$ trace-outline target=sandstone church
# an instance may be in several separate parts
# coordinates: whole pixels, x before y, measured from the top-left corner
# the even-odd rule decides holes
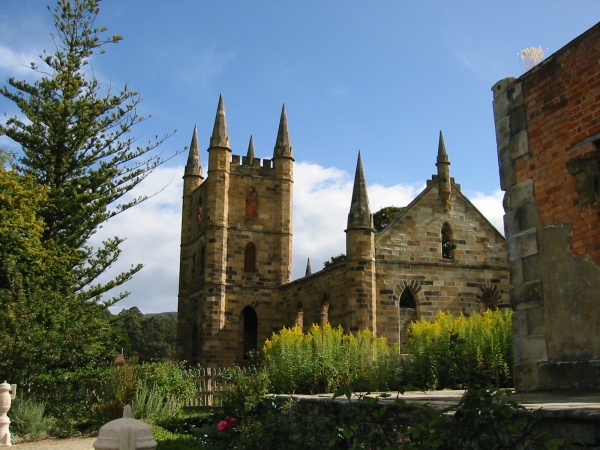
[[[379,232],[374,230],[360,154],[358,159],[346,231],[346,259],[312,274],[308,263],[305,277],[291,281],[293,182],[294,158],[289,138],[285,106],[282,111],[272,159],[256,159],[252,137],[245,156],[233,155],[228,136],[224,104],[221,96],[208,151],[207,175],[203,176],[196,128],[193,134],[184,176],[177,337],[177,358],[208,367],[227,366],[244,361],[249,351],[261,347],[263,341],[283,327],[298,325],[306,331],[312,324],[327,322],[334,326],[341,325],[347,332],[368,329],[403,348],[406,343],[408,322],[421,318],[432,319],[440,309],[456,314],[496,307],[508,301],[509,272],[504,238],[461,192],[460,187],[450,176],[450,163],[441,132],[436,162],[437,170],[421,193]]]

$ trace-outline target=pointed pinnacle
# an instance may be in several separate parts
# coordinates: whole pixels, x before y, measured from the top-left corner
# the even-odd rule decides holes
[[[248,148],[247,157],[250,162],[251,162],[254,160],[255,156],[254,147],[253,137],[251,134]]]
[[[190,147],[187,162],[184,173],[186,175],[191,175],[202,176],[202,171],[200,161],[199,147],[198,143],[197,128],[195,124]]]
[[[226,118],[223,99],[223,95],[220,95],[219,100],[213,131],[213,133],[210,139],[210,147],[219,147],[230,148],[230,143],[228,135],[227,128]]]
[[[437,159],[437,163],[448,163],[449,165],[449,159],[447,154],[443,136],[442,132],[440,129],[439,139],[438,152]]]
[[[279,156],[285,156],[292,157],[292,150],[289,138],[289,134],[287,120],[286,109],[284,104],[282,108],[281,116],[279,126],[278,133],[274,150],[274,157]]]
[[[361,155],[359,150],[357,165],[354,182],[350,211],[348,215],[348,229],[360,227],[370,228],[372,226],[372,222],[369,203],[364,174]]]
[[[307,259],[307,264],[306,269],[305,276],[308,276],[312,274],[312,271],[310,262],[310,258]]]

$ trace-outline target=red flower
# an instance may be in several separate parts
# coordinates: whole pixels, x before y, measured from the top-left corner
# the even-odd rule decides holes
[[[226,431],[229,427],[229,423],[225,420],[221,420],[217,425],[217,429],[220,431]]]
[[[237,422],[237,419],[234,417],[228,417],[227,420],[231,423],[233,424]]]

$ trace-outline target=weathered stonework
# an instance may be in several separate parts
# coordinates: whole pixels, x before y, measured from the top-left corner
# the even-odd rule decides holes
[[[600,115],[600,23],[519,78],[508,78],[500,81],[493,87],[497,145],[501,184],[504,191],[505,225],[508,258],[511,264],[510,297],[514,309],[515,363],[514,378],[517,389],[525,391],[554,389],[575,390],[600,390],[600,338],[598,296],[600,285],[600,175],[599,171]]]
[[[494,305],[508,304],[509,273],[504,238],[470,202],[450,176],[450,163],[441,134],[437,158],[437,171],[424,190],[381,232],[375,233],[360,155],[346,229],[346,260],[315,273],[307,268],[305,277],[291,282],[293,156],[288,136],[286,114],[283,110],[272,160],[255,158],[252,138],[246,158],[231,154],[223,104],[220,100],[209,152],[207,179],[202,178],[197,140],[194,136],[184,178],[177,351],[179,358],[209,366],[226,366],[243,360],[247,353],[284,326],[301,325],[305,331],[313,324],[329,323],[333,326],[341,325],[346,331],[370,330],[405,348],[408,323],[419,318],[433,319],[439,310],[467,314],[482,310],[482,298]]]

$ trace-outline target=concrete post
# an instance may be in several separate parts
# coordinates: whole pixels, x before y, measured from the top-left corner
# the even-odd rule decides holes
[[[9,426],[11,422],[7,414],[11,406],[11,400],[15,398],[16,394],[16,384],[9,385],[6,381],[0,385],[0,447],[8,447],[12,446]]]

